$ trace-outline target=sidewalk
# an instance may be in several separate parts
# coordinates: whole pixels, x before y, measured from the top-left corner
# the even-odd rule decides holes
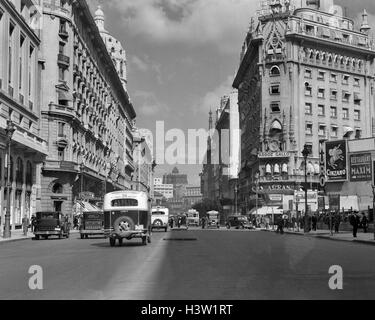
[[[3,232],[1,232],[0,237],[0,245],[3,244],[11,242],[29,240],[33,238],[34,238],[34,234],[29,230],[29,231],[26,236],[23,235],[23,231],[21,230],[16,230],[11,232],[11,238],[3,238]],[[70,230],[70,234],[72,234],[79,233],[79,230]]]
[[[284,234],[291,234],[305,236],[313,237],[330,240],[339,241],[343,241],[355,243],[362,243],[366,244],[375,245],[374,235],[373,232],[369,233],[357,232],[357,238],[354,238],[352,232],[341,231],[337,234],[333,233],[333,235],[331,235],[329,230],[323,230],[311,231],[305,234],[302,230],[298,231],[294,231],[286,229],[284,229]],[[262,229],[262,231],[275,232],[277,230],[268,229]]]

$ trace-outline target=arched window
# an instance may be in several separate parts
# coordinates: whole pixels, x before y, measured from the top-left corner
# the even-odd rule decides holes
[[[268,163],[266,166],[266,174],[272,174],[271,167],[270,163],[269,165]]]
[[[274,168],[274,172],[275,174],[279,174],[280,172],[280,168],[279,164],[275,164]]]
[[[285,162],[282,166],[282,173],[288,173],[288,166]]]
[[[63,187],[60,183],[56,183],[53,185],[52,192],[55,194],[62,194],[63,192]]]
[[[280,70],[278,66],[272,66],[270,70],[270,75],[273,76],[280,76]]]

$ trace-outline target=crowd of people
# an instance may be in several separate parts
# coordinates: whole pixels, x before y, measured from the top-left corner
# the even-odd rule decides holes
[[[362,228],[364,233],[367,233],[369,224],[369,220],[367,216],[364,212],[360,214],[358,211],[354,211],[352,212],[347,212],[343,213],[337,212],[331,212],[317,213],[308,216],[306,222],[305,216],[301,214],[298,215],[298,219],[296,216],[288,215],[276,216],[274,223],[269,216],[253,216],[251,219],[253,226],[257,228],[264,228],[269,229],[277,227],[277,232],[283,233],[284,228],[293,231],[305,230],[310,231],[317,231],[318,229],[327,229],[331,231],[331,233],[340,233],[340,225],[343,223],[349,223],[352,227],[353,233],[353,237],[357,237],[358,229]],[[307,221],[307,228],[305,228],[305,224]]]

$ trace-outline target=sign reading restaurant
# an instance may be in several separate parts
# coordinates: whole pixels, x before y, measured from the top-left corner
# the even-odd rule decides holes
[[[372,164],[371,153],[363,153],[359,154],[354,154],[350,155],[350,180],[351,182],[358,181],[371,181],[372,177]]]
[[[325,147],[326,165],[326,169],[327,181],[334,182],[347,181],[348,177],[347,162],[347,149],[346,140],[336,141],[326,142]]]

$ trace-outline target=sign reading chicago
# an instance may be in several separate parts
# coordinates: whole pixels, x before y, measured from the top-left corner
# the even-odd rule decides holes
[[[363,153],[359,154],[356,154],[350,155],[350,181],[371,181],[372,177],[371,155],[370,153]]]

